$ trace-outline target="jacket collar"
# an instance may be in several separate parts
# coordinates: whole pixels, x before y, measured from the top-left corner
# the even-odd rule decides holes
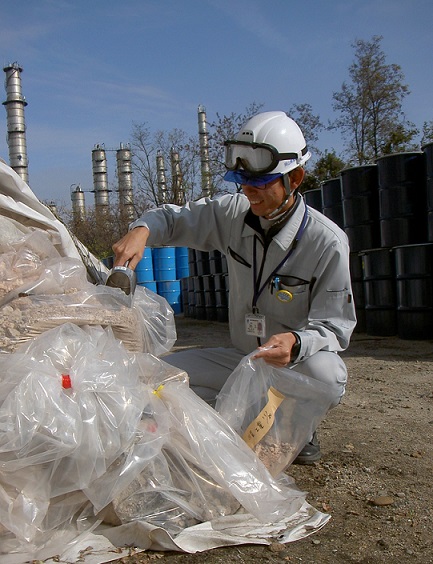
[[[305,202],[302,196],[298,194],[293,213],[289,217],[287,221],[279,231],[273,236],[273,240],[284,250],[288,250],[294,239],[301,225],[306,206]],[[264,236],[264,232],[260,224],[259,218],[252,213],[249,209],[245,216],[243,229],[242,232],[242,237],[249,237],[258,234],[262,237]]]

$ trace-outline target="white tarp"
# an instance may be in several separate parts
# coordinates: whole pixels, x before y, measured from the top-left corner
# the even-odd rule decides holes
[[[55,532],[45,547],[33,553],[2,555],[2,564],[24,564],[30,560],[41,560],[47,564],[102,564],[127,556],[148,550],[157,551],[175,551],[187,553],[198,553],[220,547],[250,544],[269,545],[276,542],[284,544],[305,538],[321,529],[331,517],[316,510],[306,501],[299,511],[289,518],[270,525],[264,525],[248,514],[243,514],[223,517],[211,522],[203,523],[187,528],[173,539],[164,529],[152,526],[144,522],[133,522],[125,525],[83,533],[79,537],[72,539],[69,532]],[[116,547],[122,546],[135,547],[121,549]]]
[[[82,259],[83,253],[90,260],[96,270],[106,274],[107,270],[103,264],[89,253],[79,242],[74,240],[62,222],[58,220],[48,207],[41,203],[29,187],[14,170],[0,160],[0,215],[14,220],[25,227],[41,229],[49,234],[52,242],[59,252],[61,256]],[[81,248],[81,254],[77,247]]]

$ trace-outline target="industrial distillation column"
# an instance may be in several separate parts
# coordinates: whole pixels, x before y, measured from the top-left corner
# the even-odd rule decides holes
[[[207,128],[206,117],[206,112],[204,106],[200,105],[198,108],[198,116],[199,138],[200,149],[201,171],[202,197],[209,197],[211,194],[211,177],[209,161],[209,145]]]
[[[4,67],[4,72],[6,73],[5,84],[7,99],[3,103],[6,109],[7,115],[7,140],[9,152],[9,159],[11,168],[28,184],[28,164],[26,138],[26,130],[24,113],[24,109],[27,104],[25,98],[22,94],[20,73],[24,70],[15,62]]]

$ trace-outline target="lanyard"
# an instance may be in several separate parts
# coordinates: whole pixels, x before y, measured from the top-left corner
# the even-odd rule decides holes
[[[288,252],[283,259],[271,273],[260,288],[260,284],[261,272],[259,278],[257,275],[256,252],[257,240],[254,236],[253,253],[253,266],[254,288],[253,302],[252,303],[253,313],[258,313],[257,305],[257,301],[265,288],[280,268],[288,259],[294,251],[298,243],[302,237],[305,230],[308,217],[308,209],[306,205],[301,224],[296,234],[292,244]],[[262,272],[264,261],[263,259],[261,270]]]

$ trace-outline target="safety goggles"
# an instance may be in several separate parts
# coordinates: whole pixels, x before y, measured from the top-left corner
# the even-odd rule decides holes
[[[225,165],[228,170],[235,170],[241,168],[246,171],[251,175],[264,175],[277,167],[279,162],[285,160],[296,160],[301,156],[296,153],[279,153],[277,149],[273,146],[265,143],[253,143],[235,140],[229,140],[224,142],[225,150]],[[308,148],[304,147],[302,155],[306,154]]]
[[[282,173],[262,175],[263,176],[253,176],[246,172],[242,170],[234,170],[230,171],[227,171],[223,179],[228,182],[234,182],[240,185],[247,185],[257,187],[255,188],[265,189],[267,185],[278,178],[282,176]]]

